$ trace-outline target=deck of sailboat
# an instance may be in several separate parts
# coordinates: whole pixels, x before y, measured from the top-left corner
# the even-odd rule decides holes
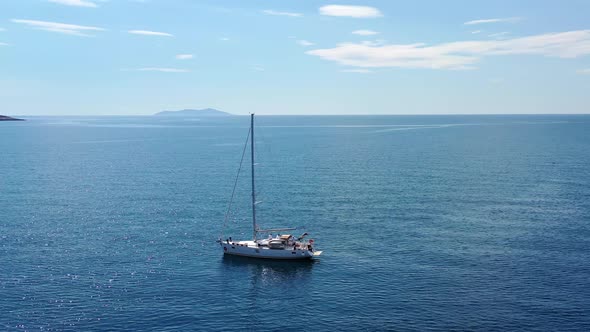
[[[228,244],[252,248],[266,250],[285,250],[289,251],[298,250],[304,250],[293,245],[289,245],[284,248],[271,248],[263,244],[265,240],[259,241],[261,240],[257,241],[245,241],[231,242]]]

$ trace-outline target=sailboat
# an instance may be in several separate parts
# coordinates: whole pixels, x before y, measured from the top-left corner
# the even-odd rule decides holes
[[[242,164],[249,140],[250,144],[251,162],[251,189],[252,203],[251,201],[253,236],[251,240],[236,240],[231,237],[224,239],[220,236],[217,242],[219,243],[225,255],[230,255],[269,259],[284,260],[299,260],[310,259],[320,256],[322,252],[315,250],[313,239],[306,240],[308,233],[306,232],[297,237],[284,233],[296,230],[296,228],[284,228],[262,229],[258,226],[256,216],[255,168],[254,155],[255,142],[254,137],[254,114],[251,114],[250,123],[250,129],[242,155],[242,159],[240,163],[240,170]],[[225,219],[225,223],[227,223],[229,216],[238,178],[236,180]],[[261,238],[261,234],[268,235]]]

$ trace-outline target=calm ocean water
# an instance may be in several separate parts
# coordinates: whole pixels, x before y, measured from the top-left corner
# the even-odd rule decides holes
[[[257,117],[259,216],[262,226],[299,226],[310,234],[324,254],[314,263],[278,263],[224,258],[214,241],[218,238],[250,120],[245,117],[193,120],[142,117],[33,117],[22,123],[0,123],[0,331],[68,331],[309,330],[378,330],[590,331],[590,116],[370,116]],[[242,177],[229,233],[250,236],[247,177]]]

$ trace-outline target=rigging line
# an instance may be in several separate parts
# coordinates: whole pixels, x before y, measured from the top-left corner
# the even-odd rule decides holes
[[[269,159],[270,161],[273,158],[260,158],[266,156],[272,155],[269,153],[270,141],[267,137],[266,132],[264,126],[256,126],[257,134],[257,148],[255,151],[255,157],[258,162],[254,165],[261,165],[257,169],[263,171],[267,168]],[[260,175],[257,177],[256,192],[256,197],[264,197],[267,189],[268,189],[268,183],[265,179],[265,177]],[[256,209],[262,211],[265,209],[262,207]],[[261,174],[260,172],[257,174]]]
[[[228,208],[225,215],[224,220],[223,226],[219,238],[221,240],[224,231],[228,222],[234,197],[238,182],[246,151],[248,144],[249,138],[250,140],[251,129],[249,129],[245,144],[243,150],[238,170],[234,184]]]
[[[269,170],[272,168],[271,161],[276,159],[273,154],[271,141],[272,132],[269,132],[267,127],[264,125],[260,125],[256,127],[257,132],[258,142],[256,151],[255,152],[256,158],[262,166],[260,168],[262,171],[267,170],[264,174],[267,175],[271,174],[271,180],[273,173]],[[270,183],[265,176],[258,176],[257,181],[257,197],[264,197],[266,193],[271,187],[269,184]],[[259,120],[259,123],[264,122]],[[261,210],[265,209],[262,206]],[[267,158],[261,158],[265,156]]]

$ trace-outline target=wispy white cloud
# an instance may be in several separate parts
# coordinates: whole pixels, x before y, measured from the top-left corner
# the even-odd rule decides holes
[[[351,33],[353,34],[363,36],[367,36],[379,34],[380,33],[372,30],[356,30]]]
[[[8,46],[9,44],[1,42],[0,41],[0,46]]]
[[[343,17],[364,18],[374,18],[383,16],[379,9],[374,7],[366,6],[337,5],[327,5],[319,8],[320,15],[333,16]]]
[[[406,44],[373,45],[364,43],[342,43],[333,48],[311,50],[305,53],[344,65],[363,68],[391,67],[406,68],[456,69],[472,69],[481,57],[497,55],[538,55],[563,58],[574,58],[590,54],[590,30],[578,30],[566,32],[541,34],[525,37],[499,40],[463,41],[439,44],[430,46],[422,43]]]
[[[302,17],[303,15],[304,14],[293,12],[289,12],[270,10],[263,10],[262,12],[267,15],[283,16],[296,17]]]
[[[364,74],[372,73],[372,71],[367,69],[343,69],[345,70],[341,70],[341,72],[353,73],[357,73]]]
[[[381,46],[386,45],[386,40],[380,39],[376,39],[378,40],[369,40],[361,41],[360,44],[367,46]]]
[[[482,30],[475,30],[470,32],[473,34],[478,34],[482,32]]]
[[[151,72],[155,72],[174,73],[185,73],[190,71],[186,69],[175,68],[159,67],[143,67],[145,68],[127,69],[122,69],[122,71],[134,71]]]
[[[227,37],[222,37],[220,38],[219,39],[219,40],[224,41],[228,41],[231,39]]]
[[[95,3],[91,1],[87,0],[47,0],[50,2],[69,6],[88,7],[95,8],[99,6]]]
[[[153,31],[145,30],[129,30],[128,33],[133,34],[139,35],[156,36],[170,37],[174,37],[173,35],[168,33],[162,32]]]
[[[511,17],[507,18],[501,18],[483,19],[468,21],[463,24],[466,25],[475,25],[479,24],[498,23],[503,23],[501,22],[510,23],[515,23],[522,20],[522,18],[520,17]]]
[[[578,73],[583,74],[590,75],[590,68],[584,68],[586,69],[582,69],[578,71]]]
[[[297,40],[297,43],[302,46],[306,47],[315,45],[315,43],[305,40]]]
[[[178,54],[177,56],[176,54],[176,59],[181,60],[186,60],[193,59],[194,56],[191,54]]]
[[[96,31],[105,31],[105,29],[97,27],[76,25],[72,24],[68,24],[53,22],[33,20],[19,19],[12,19],[11,21],[15,23],[24,24],[36,29],[53,32],[72,35],[81,36],[90,36],[85,32]]]
[[[497,33],[489,34],[488,37],[499,39],[504,39],[511,33],[507,32],[499,32]]]
[[[5,28],[1,28],[0,26],[0,32],[3,32],[7,30]]]

